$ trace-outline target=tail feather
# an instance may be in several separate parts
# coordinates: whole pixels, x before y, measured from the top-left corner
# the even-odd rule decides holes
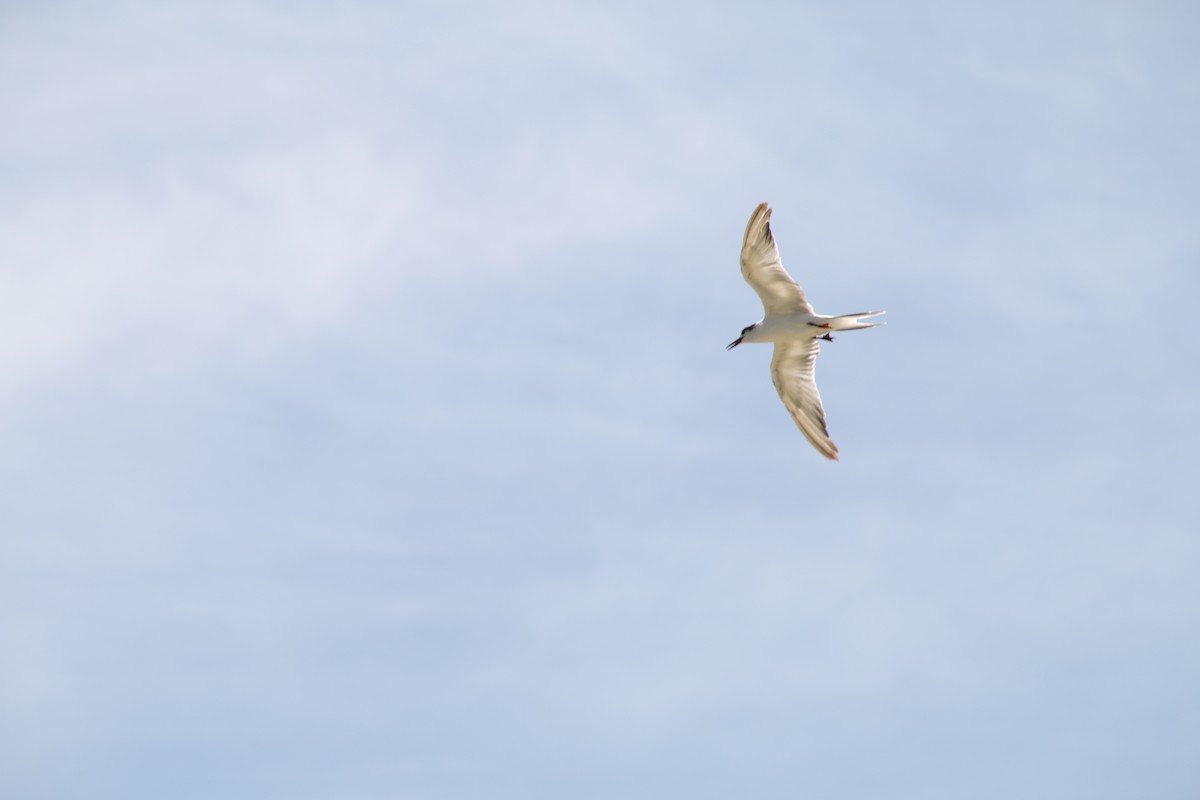
[[[862,320],[882,315],[885,311],[874,311],[872,312],[861,312],[853,314],[835,316],[827,319],[827,324],[830,330],[838,331],[862,329],[879,326],[883,322],[863,322]]]

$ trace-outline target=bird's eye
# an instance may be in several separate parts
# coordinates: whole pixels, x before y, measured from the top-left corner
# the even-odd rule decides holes
[[[744,335],[746,334],[755,327],[753,324],[742,329],[741,334]]]

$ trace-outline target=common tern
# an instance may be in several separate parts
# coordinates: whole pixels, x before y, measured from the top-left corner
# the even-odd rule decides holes
[[[801,288],[784,269],[769,223],[772,212],[767,203],[761,203],[753,212],[746,227],[740,259],[743,277],[759,296],[764,306],[764,318],[744,328],[739,336],[726,347],[727,351],[743,343],[774,342],[774,352],[771,364],[772,380],[783,403],[808,441],[825,457],[832,460],[838,460],[838,449],[829,436],[823,407],[814,376],[815,359],[820,349],[818,339],[833,341],[831,332],[869,328],[881,324],[862,320],[882,315],[884,311],[866,312],[836,316],[816,315]]]

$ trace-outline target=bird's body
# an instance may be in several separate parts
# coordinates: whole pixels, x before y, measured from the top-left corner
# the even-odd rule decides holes
[[[754,211],[747,225],[741,255],[741,267],[744,278],[759,295],[764,307],[764,319],[743,329],[742,333],[727,349],[743,343],[772,342],[775,346],[771,366],[772,379],[781,399],[801,431],[815,448],[828,459],[837,460],[838,449],[829,437],[823,408],[814,375],[815,358],[819,351],[818,338],[832,341],[831,332],[875,327],[878,323],[861,321],[885,312],[864,312],[850,315],[826,316],[815,314],[801,288],[784,269],[769,224],[771,209],[763,202]]]

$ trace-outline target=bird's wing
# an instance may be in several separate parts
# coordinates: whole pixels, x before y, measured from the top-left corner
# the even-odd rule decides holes
[[[800,430],[815,448],[828,459],[837,460],[838,449],[829,436],[820,396],[816,385],[814,372],[815,360],[820,348],[818,342],[814,339],[809,341],[779,342],[775,344],[771,367],[772,378],[781,400],[794,419]]]
[[[784,268],[769,225],[771,210],[766,203],[762,203],[753,212],[746,228],[740,260],[742,273],[745,279],[761,298],[767,315],[789,314],[800,312],[813,313],[813,309],[807,300],[802,289],[788,274]]]

